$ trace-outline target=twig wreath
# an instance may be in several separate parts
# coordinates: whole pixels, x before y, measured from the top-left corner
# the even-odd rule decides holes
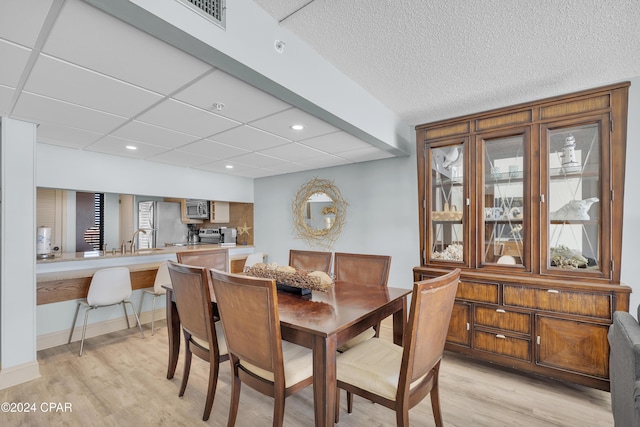
[[[339,189],[334,184],[332,181],[315,177],[300,187],[292,203],[293,220],[296,233],[299,238],[303,239],[308,243],[310,247],[318,249],[331,250],[335,242],[339,237],[346,220],[346,215],[348,203],[343,199]],[[317,229],[312,227],[306,222],[307,216],[307,206],[310,197],[317,193],[324,193],[332,200],[333,204],[327,211],[327,214],[336,215],[330,227]]]

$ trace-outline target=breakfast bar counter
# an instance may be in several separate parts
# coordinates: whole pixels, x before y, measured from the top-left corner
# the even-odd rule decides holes
[[[217,248],[222,250],[227,248],[216,244],[201,244],[197,245],[173,246],[163,248],[145,249],[124,253],[108,251],[105,255],[101,252],[87,252],[67,253],[48,259],[38,260],[36,264],[37,305],[46,304],[76,299],[85,298],[93,275],[98,269],[120,266],[127,267],[130,271],[133,290],[153,287],[157,269],[160,264],[167,260],[176,260],[176,253],[186,251],[210,250]],[[247,254],[254,252],[254,246],[239,245],[229,248],[230,270],[236,272],[242,271]]]

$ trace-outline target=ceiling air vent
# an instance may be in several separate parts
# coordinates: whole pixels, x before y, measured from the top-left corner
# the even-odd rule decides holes
[[[226,9],[225,4],[225,0],[176,0],[180,3],[204,17],[210,20],[224,29],[225,27],[225,13]]]

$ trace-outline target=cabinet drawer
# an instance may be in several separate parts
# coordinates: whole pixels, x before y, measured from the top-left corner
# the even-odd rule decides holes
[[[609,370],[609,346],[607,337],[608,326],[575,321],[544,316],[536,316],[537,345],[536,364],[602,378],[608,378]]]
[[[479,330],[474,331],[474,349],[493,353],[518,359],[526,361],[531,361],[531,344],[530,340],[491,333]]]
[[[519,307],[577,315],[610,320],[612,303],[611,299],[611,295],[574,291],[550,289],[543,289],[512,285],[504,285],[504,294],[503,303],[507,306]]]
[[[527,334],[531,334],[531,317],[529,313],[522,313],[505,310],[501,308],[492,307],[476,306],[475,309],[475,324],[519,333]]]
[[[456,298],[461,299],[481,302],[497,304],[499,295],[498,284],[488,283],[481,283],[465,281],[460,280],[457,290]]]

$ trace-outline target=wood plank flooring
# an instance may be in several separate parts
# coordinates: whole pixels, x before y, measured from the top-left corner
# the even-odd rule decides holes
[[[226,426],[230,391],[229,362],[221,363],[221,371],[211,417],[207,422],[202,421],[208,371],[206,363],[194,356],[188,385],[183,399],[178,397],[183,365],[182,352],[175,378],[166,380],[167,338],[165,322],[157,322],[160,328],[153,337],[145,324],[145,340],[135,328],[85,340],[84,356],[78,358],[79,342],[40,351],[38,357],[42,378],[0,391],[0,402],[35,403],[36,413],[0,413],[0,425],[7,426]],[[540,427],[563,426],[613,426],[609,393],[584,387],[535,378],[472,362],[451,354],[446,354],[441,366],[440,385],[443,418],[446,426],[513,426]],[[355,396],[353,414],[346,414],[346,396],[342,392],[339,427],[367,426],[395,426],[394,412]],[[273,400],[246,387],[242,387],[237,427],[271,426]],[[313,426],[313,389],[309,387],[286,400],[285,427]],[[434,426],[429,397],[409,412],[412,426]],[[391,337],[389,325],[384,325],[382,333],[385,340]],[[55,406],[63,410],[66,403],[72,411],[55,411]],[[56,405],[49,411],[49,401]]]

